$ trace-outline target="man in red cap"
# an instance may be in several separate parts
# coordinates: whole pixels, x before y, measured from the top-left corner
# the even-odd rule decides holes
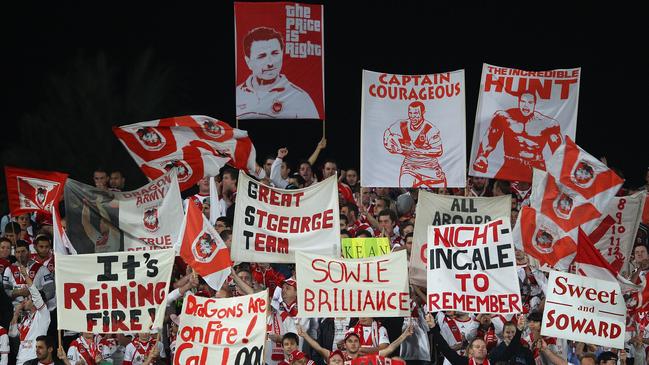
[[[315,362],[314,362],[307,357],[304,353],[298,350],[294,350],[288,357],[288,363],[291,365],[315,365]]]

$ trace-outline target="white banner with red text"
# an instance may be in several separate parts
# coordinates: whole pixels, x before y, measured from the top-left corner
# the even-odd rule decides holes
[[[566,339],[620,349],[624,349],[626,325],[626,307],[618,282],[603,280],[556,271],[551,271],[549,277],[541,330],[541,335]]]
[[[266,322],[268,302],[268,294],[264,291],[256,294],[229,298],[205,298],[190,294],[184,298],[182,311],[179,317],[180,321],[173,364],[260,364],[263,359],[263,349],[266,331]]]
[[[474,313],[491,313],[502,314],[521,313],[522,305],[518,280],[512,279],[517,277],[516,262],[509,218],[503,217],[482,225],[460,225],[430,226],[428,231],[427,268],[428,309],[433,312],[450,310]]]
[[[296,253],[296,266],[298,311],[297,318],[360,316],[375,317],[402,317],[410,315],[410,299],[407,275],[407,256],[404,250],[380,256],[360,259],[345,259],[326,257],[300,252]]]
[[[429,225],[438,226],[450,224],[481,224],[486,223],[498,217],[510,217],[511,207],[511,199],[509,195],[496,197],[468,197],[440,195],[420,190],[416,210],[417,219],[414,230],[412,252],[409,265],[409,275],[412,284],[420,286],[426,286],[426,269],[427,259],[426,255],[428,232]]]
[[[274,188],[252,179],[244,174],[239,174],[234,220],[231,255],[234,261],[274,263],[295,263],[295,252],[303,252],[325,256],[339,257],[341,253],[337,179],[335,175],[321,182],[302,189],[289,190]]]
[[[466,183],[465,86],[464,70],[424,75],[398,75],[363,70],[361,121],[361,185],[367,187],[401,187],[405,188],[464,187]]]
[[[58,329],[80,332],[105,333],[120,333],[151,332],[162,327],[167,299],[167,294],[175,256],[173,248],[142,252],[123,252],[77,255],[56,255],[55,276],[57,304]]]

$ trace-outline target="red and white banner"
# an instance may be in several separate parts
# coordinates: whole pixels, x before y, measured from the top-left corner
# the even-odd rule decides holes
[[[468,197],[440,195],[420,190],[416,210],[416,222],[413,237],[412,253],[409,264],[409,272],[410,282],[415,285],[426,287],[428,227],[452,224],[483,224],[501,217],[510,217],[511,207],[511,199],[510,195],[495,197]]]
[[[56,260],[55,273],[58,325],[59,330],[69,330],[79,332],[106,333],[123,333],[150,332],[162,328],[167,300],[167,294],[175,256],[173,248],[146,252],[122,252],[80,255],[57,255]]]
[[[410,315],[410,304],[409,285],[406,273],[407,263],[407,254],[403,250],[381,256],[359,259],[347,259],[333,258],[300,252],[296,253],[296,263],[298,318],[358,316],[360,312],[365,317],[404,317]]]
[[[509,219],[504,217],[482,225],[447,225],[438,227],[430,226],[428,230],[429,244],[427,251],[428,264],[427,279],[428,310],[434,312],[451,310],[473,313],[494,313],[503,314],[520,313],[522,309],[519,284],[518,280],[511,280],[517,277],[515,256]]]
[[[626,325],[626,306],[618,283],[614,281],[608,281],[556,271],[550,271],[541,328],[541,335],[567,339],[620,349],[624,348]]]
[[[14,217],[26,213],[38,211],[51,214],[51,208],[60,201],[68,174],[57,172],[33,170],[5,166],[5,174],[7,190],[7,194],[10,212]]]
[[[239,174],[235,208],[231,254],[233,261],[277,263],[295,263],[295,252],[304,252],[324,256],[341,257],[337,178],[332,176],[323,181],[303,189],[293,189],[289,190],[274,188],[254,180],[245,174]]]
[[[627,196],[613,198],[604,212],[605,216],[613,217],[614,223],[610,228],[598,235],[598,240],[593,242],[595,246],[616,272],[630,274],[630,269],[629,264],[633,249],[636,235],[640,222],[643,207],[645,203],[647,192],[642,192]],[[600,224],[598,219],[596,226]]]
[[[528,71],[483,64],[481,81],[469,169],[469,175],[507,180],[532,181],[532,168],[545,170],[545,162],[561,144],[566,135],[574,139],[576,131],[581,68],[541,71]]]
[[[266,322],[268,306],[267,292],[263,291],[252,295],[227,298],[204,298],[190,294],[184,299],[182,311],[179,316],[180,321],[173,364],[177,365],[184,364],[260,364],[263,359],[263,347],[266,334]]]
[[[182,202],[175,169],[136,190],[125,192],[106,191],[69,179],[65,187],[65,195],[67,234],[79,253],[126,251],[171,248],[177,240],[183,218]]]
[[[74,248],[61,224],[61,219],[57,208],[53,206],[52,211],[53,239],[53,252],[58,255],[58,254],[65,255],[73,254],[77,254],[76,248]]]
[[[355,358],[348,362],[345,362],[345,364],[356,365],[406,365],[406,361],[396,358],[391,358],[378,355],[378,353],[374,353],[369,355],[359,356]]]
[[[324,119],[324,10],[323,5],[288,2],[234,2],[235,23],[236,91],[236,119]]]
[[[184,116],[180,117],[167,118],[117,127],[113,127],[113,132],[122,143],[146,176],[150,179],[156,179],[176,166],[181,192],[192,187],[205,176],[216,176],[224,165],[228,164],[256,175],[262,172],[256,165],[256,151],[246,131],[233,128],[224,122],[207,116]]]
[[[230,252],[219,235],[202,212],[194,202],[190,201],[187,207],[187,212],[183,221],[176,247],[180,257],[196,272],[215,290],[220,290],[223,283],[227,278],[230,273],[231,262],[230,259]]]
[[[363,70],[361,121],[361,185],[368,187],[402,187],[406,188],[437,187],[464,187],[466,183],[465,88],[464,70],[426,75],[400,75],[381,73]]]

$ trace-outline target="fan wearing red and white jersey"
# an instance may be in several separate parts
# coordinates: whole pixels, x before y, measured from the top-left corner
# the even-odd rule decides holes
[[[157,357],[164,358],[166,357],[162,343],[154,338],[152,338],[150,333],[138,333],[137,337],[132,342],[126,346],[124,359],[123,361],[123,365],[151,365]]]
[[[363,354],[371,354],[387,348],[390,343],[386,328],[381,325],[380,322],[376,321],[371,317],[359,317],[358,323],[354,326],[352,330],[359,335],[361,348],[360,351]]]
[[[50,322],[50,313],[41,295],[29,276],[25,267],[21,265],[20,270],[22,275],[25,279],[30,295],[15,307],[14,315],[12,319],[9,334],[10,337],[19,337],[20,344],[16,361],[16,365],[22,365],[23,363],[36,357],[36,338],[42,335],[46,335]],[[23,311],[26,313],[21,316]]]
[[[71,343],[67,353],[67,357],[71,365],[83,364],[90,365],[97,365],[102,359],[102,355],[98,348],[98,347],[94,340],[94,333],[83,332],[80,336]]]
[[[456,351],[458,355],[465,356],[465,351],[467,343],[472,340],[476,336],[479,323],[475,319],[473,315],[461,312],[438,312],[436,320],[439,325],[441,334],[448,344],[450,348]],[[444,365],[450,365],[449,361],[445,360]]]
[[[42,300],[52,300],[55,296],[55,289],[53,276],[46,267],[30,259],[29,254],[28,243],[24,241],[18,241],[16,244],[15,256],[17,261],[5,269],[3,280],[4,289],[7,294],[13,301],[14,306],[23,301],[24,297],[30,294],[27,288],[27,283],[23,274],[21,274],[20,266],[28,267],[27,272],[31,282],[33,282],[37,290],[43,290],[46,297]]]
[[[7,330],[4,327],[0,326],[0,365],[8,365],[8,359],[10,351],[10,348],[8,334]]]

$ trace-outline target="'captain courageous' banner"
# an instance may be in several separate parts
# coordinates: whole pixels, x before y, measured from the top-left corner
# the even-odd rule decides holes
[[[368,187],[401,187],[405,188],[436,187],[464,187],[466,176],[465,95],[464,70],[426,75],[400,75],[381,73],[363,70],[361,125],[361,185]]]
[[[340,231],[337,180],[336,175],[303,189],[293,189],[289,190],[273,188],[252,179],[244,174],[239,174],[231,254],[232,259],[236,261],[278,263],[295,263],[295,253],[299,251],[326,256],[340,257]]]
[[[624,299],[617,281],[602,280],[555,271],[551,271],[548,281],[545,309],[543,314],[541,332],[542,336],[550,336],[623,349],[625,341],[625,332],[626,308]]]
[[[58,328],[78,332],[113,333],[151,332],[157,328],[161,328],[163,323],[169,284],[175,255],[173,248],[143,252],[128,252],[76,255],[56,255],[55,278],[57,296]]]
[[[410,315],[410,305],[409,286],[406,273],[407,257],[405,250],[381,256],[361,259],[341,259],[301,253],[296,253],[296,263],[298,318],[359,316],[359,312],[369,317],[401,317]]]
[[[409,275],[411,283],[420,286],[426,286],[426,265],[427,261],[426,254],[428,229],[428,225],[437,226],[452,224],[484,224],[498,217],[510,217],[511,205],[511,199],[510,195],[495,197],[468,197],[440,195],[420,190],[416,210],[417,219],[414,230],[412,252],[409,265]]]
[[[428,232],[428,271],[427,275],[428,301],[428,309],[433,312],[450,310],[474,313],[495,313],[499,314],[520,313],[522,305],[516,267],[514,248],[511,236],[509,218],[500,218],[489,223],[481,225],[449,225],[438,227],[430,226]]]

